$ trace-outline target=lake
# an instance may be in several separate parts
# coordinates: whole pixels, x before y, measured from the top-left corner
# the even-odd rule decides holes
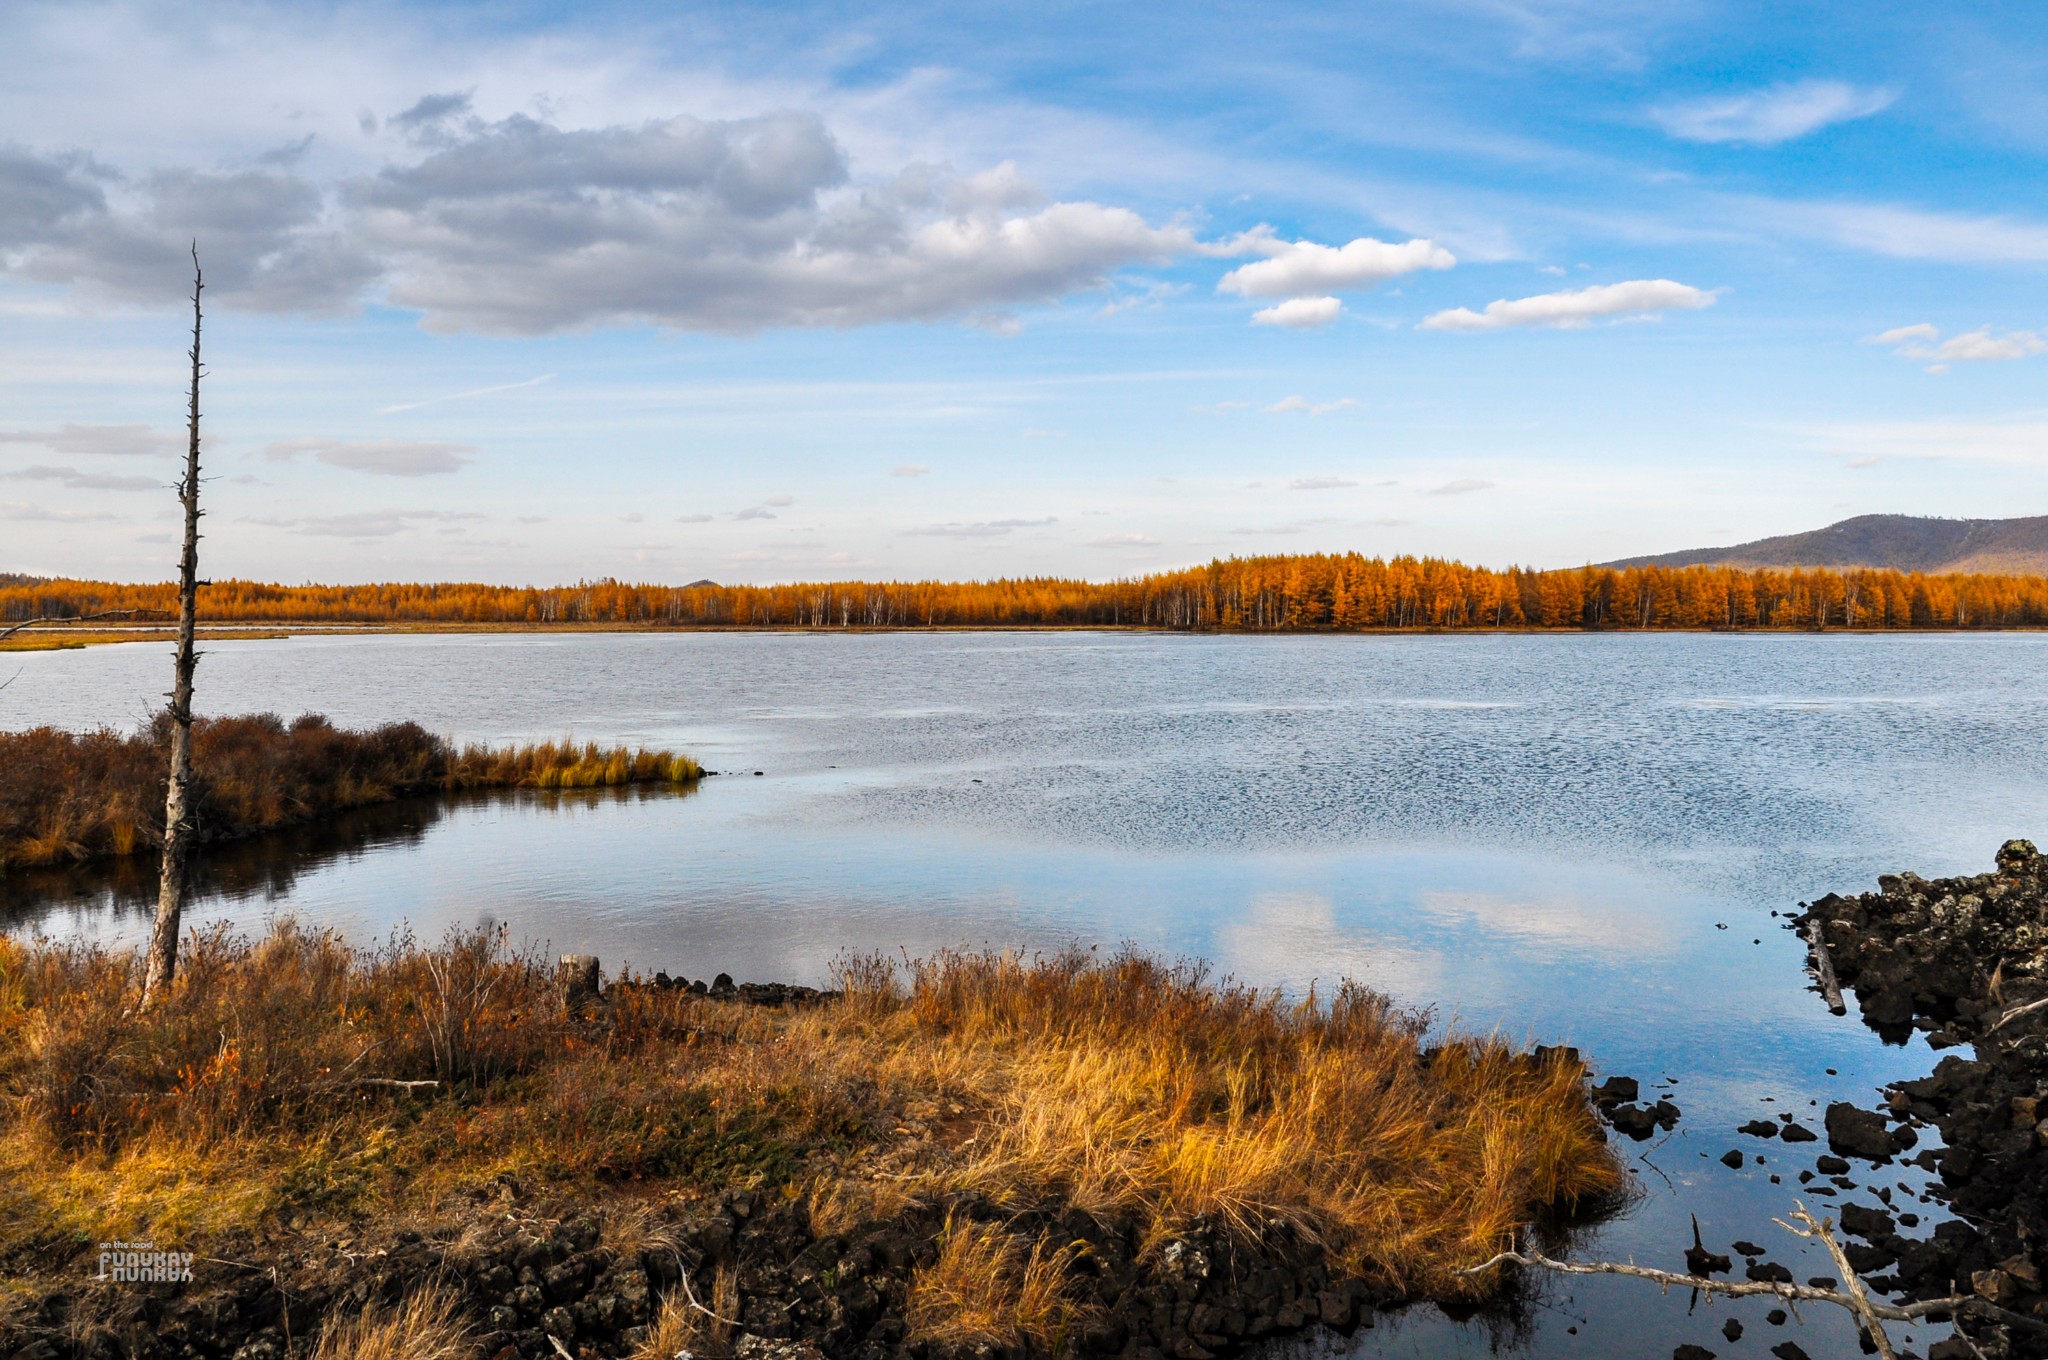
[[[518,938],[670,973],[821,982],[842,951],[1122,943],[1208,959],[1221,974],[1292,990],[1353,976],[1453,1026],[1580,1046],[1601,1071],[1636,1075],[1685,1111],[1676,1134],[1628,1150],[1645,1194],[1579,1250],[1676,1267],[1695,1212],[1711,1243],[1750,1236],[1803,1277],[1830,1270],[1775,1227],[1813,1153],[1767,1144],[1765,1165],[1720,1166],[1738,1123],[1780,1109],[1816,1123],[1819,1107],[1932,1065],[1923,1041],[1891,1049],[1805,991],[1803,948],[1775,917],[1828,890],[1865,890],[1879,872],[1981,873],[2004,838],[2048,832],[2048,635],[1704,635],[1200,636],[1080,633],[375,635],[210,643],[197,680],[201,712],[320,712],[345,725],[409,718],[462,740],[585,739],[674,746],[722,773],[691,794],[522,795],[414,803],[211,855],[193,921],[228,920],[252,931],[283,912],[369,939],[496,919]],[[1732,1356],[1794,1338],[1816,1356],[1856,1353],[1845,1322],[1810,1308],[1806,1326],[1768,1327],[1761,1300],[1700,1310],[1638,1283],[1572,1281],[1541,1294],[1524,1331],[1509,1336],[1421,1311],[1337,1348],[1363,1356],[1642,1356],[1691,1340]],[[0,725],[133,726],[163,700],[170,649],[140,643],[5,657]],[[107,941],[139,939],[147,927],[141,876],[102,871],[0,879],[0,923],[18,932]],[[1886,1168],[1882,1183],[1920,1188],[1918,1169]],[[1725,1314],[1751,1329],[1736,1347],[1718,1336]]]

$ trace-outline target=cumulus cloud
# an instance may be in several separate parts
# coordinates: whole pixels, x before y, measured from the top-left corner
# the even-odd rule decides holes
[[[147,425],[88,425],[66,424],[54,431],[0,431],[0,442],[39,445],[61,454],[137,456],[175,454],[187,449],[187,435],[159,433]]]
[[[1320,476],[1296,479],[1290,482],[1288,489],[1296,491],[1317,491],[1343,489],[1355,487],[1359,484],[1355,481],[1333,476]]]
[[[1666,310],[1703,308],[1712,305],[1716,294],[1666,279],[1626,281],[1491,303],[1481,313],[1462,307],[1434,313],[1419,324],[1424,330],[1471,331],[1530,326],[1575,329],[1602,318],[1653,316]]]
[[[272,443],[262,450],[262,456],[273,462],[291,462],[308,453],[318,462],[343,469],[387,476],[410,477],[451,474],[474,461],[465,455],[477,452],[475,446],[442,441],[382,440],[349,441],[321,438],[303,438]]]
[[[1940,330],[1927,322],[1892,329],[1866,338],[1867,342],[1890,346],[1897,356],[1925,364],[1929,372],[1942,373],[1953,362],[1981,362],[2018,360],[2048,351],[2048,339],[2033,331],[2014,331],[1998,334],[1988,326],[1942,339]]]
[[[1253,312],[1252,324],[1299,329],[1313,329],[1325,326],[1336,320],[1343,310],[1342,302],[1334,296],[1296,298]]]
[[[32,465],[17,471],[3,475],[12,479],[55,481],[70,489],[114,491],[162,490],[166,484],[157,478],[86,473],[68,466]]]
[[[1654,120],[1674,137],[1694,142],[1775,145],[1802,137],[1829,126],[1869,117],[1889,107],[1898,98],[1896,90],[1858,86],[1838,80],[1805,80],[1730,96],[1718,96],[1664,105],[1650,111]]]
[[[1460,495],[1489,489],[1495,486],[1494,482],[1473,478],[1466,478],[1450,481],[1429,491],[1430,495]]]
[[[1009,163],[964,176],[924,164],[857,185],[844,150],[817,114],[792,110],[722,121],[677,116],[634,126],[567,128],[527,115],[485,122],[461,94],[430,95],[390,121],[411,149],[373,172],[325,182],[283,164],[236,172],[174,168],[128,179],[84,156],[0,151],[0,259],[9,272],[95,296],[156,302],[181,296],[188,283],[187,244],[197,237],[213,298],[268,312],[352,307],[373,295],[421,312],[430,330],[528,334],[633,322],[717,332],[977,318],[1003,329],[1016,324],[1005,310],[1104,285],[1121,269],[1215,251],[1182,224],[1153,225],[1131,210],[1089,201],[1050,202]]]
[[[966,523],[960,522],[947,522],[902,530],[905,535],[962,538],[981,538],[1007,535],[1018,529],[1049,526],[1057,522],[1056,517],[1047,517],[1032,519],[1015,518]]]
[[[1291,395],[1263,408],[1266,413],[1284,413],[1299,412],[1314,417],[1362,405],[1357,399],[1347,397],[1324,403],[1312,403],[1300,395]]]
[[[1218,283],[1218,291],[1249,297],[1304,298],[1311,294],[1371,287],[1394,277],[1424,269],[1441,270],[1456,264],[1453,254],[1425,238],[1397,244],[1361,237],[1337,248],[1308,241],[1286,242],[1260,231],[1237,238],[1233,245],[1268,257],[1229,271]]]

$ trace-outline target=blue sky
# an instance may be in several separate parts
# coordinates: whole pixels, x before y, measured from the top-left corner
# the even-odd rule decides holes
[[[0,570],[161,579],[174,559],[169,495],[182,401],[181,249],[195,235],[209,271],[209,573],[286,579],[728,580],[1132,573],[1235,553],[1351,549],[1554,566],[1798,530],[1867,511],[1983,516],[2047,513],[2048,18],[2038,7],[1457,1],[1378,5],[565,6],[11,4],[0,16]]]

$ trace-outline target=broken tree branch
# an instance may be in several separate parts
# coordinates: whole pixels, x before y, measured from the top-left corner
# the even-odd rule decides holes
[[[2041,1334],[2048,1334],[2048,1323],[2006,1310],[1976,1296],[1954,1296],[1897,1305],[1872,1299],[1832,1237],[1832,1220],[1815,1220],[1797,1200],[1793,1218],[1809,1226],[1803,1230],[1781,1220],[1773,1220],[1796,1235],[1807,1238],[1820,1237],[1853,1292],[1787,1283],[1758,1281],[1735,1282],[1617,1262],[1570,1262],[1555,1260],[1533,1249],[1514,1248],[1459,1273],[1467,1275],[1480,1274],[1502,1265],[1516,1265],[1570,1275],[1613,1275],[1644,1279],[1666,1289],[1677,1287],[1725,1297],[1773,1296],[1792,1306],[1799,1302],[1820,1302],[1843,1308],[1861,1321],[1882,1355],[1895,1357],[1880,1322],[1913,1322],[1935,1314],[1968,1315]]]
[[[143,614],[160,614],[167,611],[145,607],[109,610],[74,616],[39,616],[20,621],[0,629],[0,641],[4,641],[19,632],[36,625],[57,623],[70,624]]]
[[[1846,1013],[1846,1007],[1818,917],[1808,919],[1807,936],[1812,956],[1814,973],[1831,1012],[1838,1015]]]

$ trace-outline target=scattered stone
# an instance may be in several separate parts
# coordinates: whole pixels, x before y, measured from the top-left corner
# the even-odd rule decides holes
[[[1722,1163],[1732,1169],[1739,1169],[1744,1163],[1744,1157],[1741,1151],[1731,1149],[1719,1159]]]
[[[1797,1122],[1787,1122],[1779,1133],[1785,1143],[1801,1143],[1817,1141],[1817,1135]]]
[[[1739,1341],[1744,1331],[1743,1327],[1739,1320],[1731,1317],[1724,1322],[1722,1330],[1725,1339],[1731,1343]]]
[[[1756,1119],[1738,1127],[1738,1132],[1758,1138],[1774,1138],[1778,1136],[1779,1130],[1778,1125],[1768,1120]]]
[[[1733,1251],[1746,1257],[1761,1257],[1764,1253],[1764,1248],[1747,1240],[1737,1240],[1731,1244]]]
[[[1789,1340],[1774,1345],[1770,1350],[1770,1354],[1780,1360],[1811,1360],[1809,1354],[1795,1342]]]

